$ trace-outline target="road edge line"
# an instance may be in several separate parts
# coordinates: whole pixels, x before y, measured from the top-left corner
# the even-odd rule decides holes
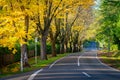
[[[56,63],[66,57],[62,57],[64,58],[61,58],[52,63],[49,67],[49,69],[53,67]]]
[[[37,71],[32,74],[27,80],[33,80],[36,75],[40,72],[44,70],[42,69],[41,69]]]
[[[120,72],[120,70],[114,68],[102,62],[101,61],[98,57],[96,52],[96,58],[100,63],[101,64],[108,67],[113,70]]]

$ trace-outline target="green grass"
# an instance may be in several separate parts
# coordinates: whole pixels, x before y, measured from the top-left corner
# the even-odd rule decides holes
[[[34,57],[29,59],[29,62],[31,66],[30,68],[28,67],[24,68],[24,71],[22,72],[20,70],[20,63],[18,62],[11,64],[7,66],[2,69],[1,70],[2,74],[0,74],[0,77],[4,77],[9,76],[16,74],[22,73],[30,71],[42,68],[49,65],[50,64],[59,59],[69,54],[66,53],[64,54],[58,54],[57,57],[51,57],[51,55],[48,55],[48,60],[40,60],[40,56],[37,57],[37,65],[35,62],[35,58]]]
[[[98,55],[100,59],[103,63],[105,63],[110,66],[120,70],[120,51],[116,51],[108,53],[109,52],[105,52],[101,51],[103,52],[98,53]]]

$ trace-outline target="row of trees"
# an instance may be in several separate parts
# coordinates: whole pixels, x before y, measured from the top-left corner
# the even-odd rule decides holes
[[[60,45],[60,53],[63,53],[68,51],[68,47],[70,47],[70,50],[74,50],[74,51],[78,50],[78,46],[80,49],[80,46],[82,42],[86,37],[86,31],[88,28],[88,27],[93,20],[92,11],[92,7],[90,6],[93,6],[94,2],[93,0],[0,0],[0,46],[3,47],[7,47],[15,53],[16,53],[16,44],[19,44],[21,47],[21,70],[23,70],[22,66],[28,64],[28,59],[27,55],[28,51],[27,48],[28,42],[29,40],[33,40],[36,37],[38,37],[40,41],[41,49],[40,51],[41,55],[40,55],[42,60],[47,60],[46,45],[47,42],[50,41],[52,46],[52,55],[53,57],[57,55],[56,52],[56,43],[59,43]]]
[[[120,32],[120,10],[119,12],[120,8],[120,1],[118,0],[102,0],[99,9],[97,16],[99,18],[97,18],[99,23],[98,23],[99,25],[97,26],[100,26],[98,36],[97,34],[97,38],[100,42],[104,43],[105,46],[106,44],[109,52],[112,48],[112,45],[117,45],[119,51],[120,49],[120,34],[119,36]]]

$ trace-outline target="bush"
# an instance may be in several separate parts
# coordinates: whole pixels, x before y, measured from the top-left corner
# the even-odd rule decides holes
[[[20,61],[21,53],[21,49],[20,44],[16,44],[16,49],[17,51],[15,55],[14,53],[14,60],[15,62]]]
[[[60,53],[60,44],[56,44],[56,52],[59,53]]]
[[[8,65],[2,69],[2,73],[15,72],[19,71],[20,70],[19,66],[20,64],[19,63],[16,63]]]
[[[0,47],[0,54],[8,54],[12,52],[6,47]]]
[[[0,60],[1,64],[0,62],[0,67],[8,65],[9,62],[9,64],[20,61],[21,55],[21,47],[19,43],[17,43],[16,46],[16,50],[17,50],[16,54],[12,54],[13,55],[12,59],[10,58],[12,60],[9,60],[8,64],[5,59],[4,61],[5,57],[4,59],[5,54],[9,54],[8,55],[10,54],[11,55],[12,51],[11,51],[7,48],[0,47]],[[31,52],[28,54],[28,56],[29,58],[34,56],[35,44],[35,42],[33,41],[29,41],[28,50],[29,51]],[[51,44],[49,43],[47,43],[47,54],[51,54],[52,50],[51,52]],[[37,55],[40,55],[40,44],[38,41],[37,46]],[[56,51],[58,54],[60,50],[58,49],[60,49],[60,45],[58,43],[56,46]],[[18,70],[16,69],[14,70],[12,71],[14,71]],[[9,61],[13,60],[12,61],[12,62]]]
[[[51,54],[52,50],[51,52],[51,44],[49,43],[47,43],[47,54]]]

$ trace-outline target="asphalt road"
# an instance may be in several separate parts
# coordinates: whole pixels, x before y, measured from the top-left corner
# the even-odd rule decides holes
[[[27,77],[23,78],[23,76],[21,79],[16,77],[6,78],[6,80],[19,80],[17,79],[22,80],[120,80],[120,71],[117,70],[108,66],[107,65],[102,63],[97,57],[96,51],[87,51],[85,52],[80,53],[76,53],[70,54],[70,55],[60,59],[56,61],[52,64],[49,66],[39,70],[31,72],[32,73],[28,73]]]

